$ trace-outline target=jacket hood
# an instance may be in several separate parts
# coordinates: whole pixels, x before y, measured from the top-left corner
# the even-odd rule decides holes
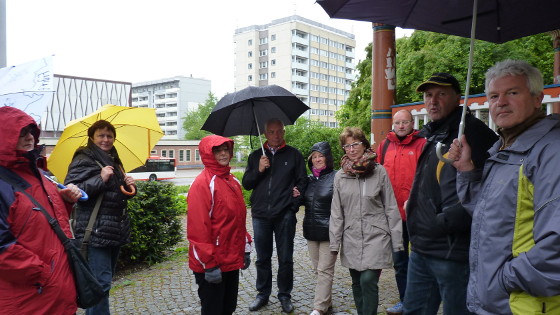
[[[227,143],[229,147],[230,155],[230,161],[233,156],[233,147],[234,143],[231,139],[224,137],[216,135],[205,136],[200,142],[199,147],[200,156],[205,167],[213,173],[220,176],[226,175],[230,173],[230,166],[223,166],[219,164],[216,160],[212,151],[212,148]]]
[[[308,166],[309,170],[312,170],[312,159],[311,157],[312,153],[316,151],[322,154],[326,157],[326,169],[322,171],[322,173],[329,172],[333,170],[334,166],[334,162],[330,145],[328,142],[324,141],[323,142],[319,142],[314,144],[311,149],[311,153],[308,158]]]
[[[20,151],[16,151],[16,147],[19,140],[19,136],[21,129],[29,125],[34,126],[34,129],[31,131],[35,139],[35,148],[38,149],[40,130],[33,118],[24,112],[14,107],[4,106],[0,108],[0,121],[5,122],[0,125],[0,135],[2,139],[0,143],[0,165],[4,166],[8,166],[18,161],[22,162],[30,159],[24,156],[28,152]]]

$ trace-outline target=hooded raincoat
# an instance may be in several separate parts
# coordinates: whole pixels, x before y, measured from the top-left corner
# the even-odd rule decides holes
[[[392,268],[392,251],[403,251],[402,234],[402,224],[392,187],[385,169],[378,164],[371,175],[362,177],[350,175],[341,170],[336,173],[334,181],[334,189],[329,230],[331,251],[340,252],[341,264],[345,267],[359,271]]]
[[[244,267],[244,258],[245,252],[250,252],[252,239],[246,230],[246,209],[240,183],[230,172],[230,166],[221,166],[215,159],[212,148],[227,143],[233,157],[233,140],[212,134],[202,139],[199,145],[200,155],[205,168],[196,178],[190,187],[187,199],[188,208],[187,227],[187,235],[189,242],[189,268],[198,273],[204,273],[206,269],[217,267],[223,272],[238,270]]]
[[[28,197],[19,192],[15,192],[10,185],[0,179],[0,314],[74,314],[77,310],[75,283],[65,250],[61,242],[41,212],[34,210],[35,206]],[[37,145],[39,139],[39,130],[33,118],[21,111],[11,107],[0,107],[0,118],[4,123],[0,125],[0,134],[3,138],[0,142],[0,165],[14,172],[29,184],[26,189],[47,211],[53,218],[57,219],[62,229],[69,238],[71,236],[68,219],[72,206],[65,203],[60,196],[56,187],[42,176],[38,165],[44,165],[44,159],[39,155],[40,147],[28,152],[16,151],[20,130],[29,125],[36,127],[33,133]]]
[[[457,186],[460,199],[464,206],[473,213],[470,252],[470,275],[467,294],[467,305],[470,311],[481,314],[560,314],[560,154],[560,116],[554,115],[541,120],[521,134],[510,147],[500,150],[503,141],[499,141],[489,150],[490,158],[486,161],[483,172],[465,172],[457,174]]]

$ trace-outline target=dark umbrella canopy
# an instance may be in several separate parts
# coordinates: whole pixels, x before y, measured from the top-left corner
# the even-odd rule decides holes
[[[336,18],[383,23],[401,27],[435,32],[466,37],[470,37],[471,23],[474,0],[317,0],[330,17]],[[560,0],[478,0],[476,34],[474,38],[496,43],[501,43],[527,36],[554,30],[560,28],[560,19],[557,14],[560,10]]]
[[[264,125],[269,119],[274,118],[280,119],[286,125],[293,124],[298,117],[310,108],[289,91],[277,85],[270,85],[258,87],[251,86],[236,92],[224,96],[217,104],[205,122],[201,129],[226,137],[240,135],[253,135],[257,136],[264,131]],[[258,129],[256,122],[258,122]]]

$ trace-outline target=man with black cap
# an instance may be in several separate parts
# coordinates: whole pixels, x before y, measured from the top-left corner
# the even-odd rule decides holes
[[[470,314],[466,306],[466,291],[469,275],[468,255],[470,240],[471,218],[469,214],[460,203],[456,191],[456,169],[451,165],[440,161],[436,154],[436,144],[440,142],[445,145],[443,151],[447,150],[453,139],[457,137],[462,111],[460,105],[461,91],[458,79],[447,73],[436,73],[418,86],[417,91],[422,92],[427,113],[431,121],[424,126],[419,135],[426,138],[427,142],[418,161],[415,177],[409,200],[406,206],[408,231],[411,245],[411,251],[409,261],[407,285],[404,304],[404,314],[436,314],[442,301],[444,315]],[[465,136],[472,145],[472,161],[475,167],[480,168],[488,156],[487,151],[497,139],[496,134],[482,122],[468,112],[465,118]]]

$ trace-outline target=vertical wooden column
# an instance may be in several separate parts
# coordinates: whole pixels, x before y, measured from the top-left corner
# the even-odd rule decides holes
[[[390,106],[395,104],[396,100],[396,75],[395,42],[395,26],[378,23],[372,23],[373,30],[372,55],[372,101],[371,124],[371,145],[379,144],[386,136],[392,127],[392,112]]]
[[[553,83],[556,84],[560,84],[560,30],[556,30],[551,32],[550,33],[552,37],[554,53],[553,76],[554,76]],[[553,102],[553,113],[560,113],[560,104],[559,102],[555,102],[554,104]]]

